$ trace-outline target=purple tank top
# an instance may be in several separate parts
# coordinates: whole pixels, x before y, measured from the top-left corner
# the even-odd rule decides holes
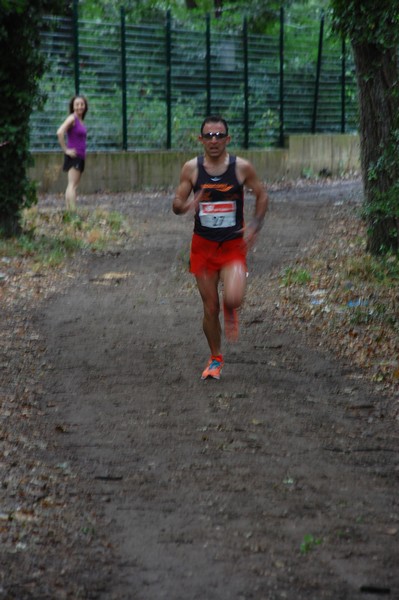
[[[85,159],[86,153],[86,145],[87,129],[83,123],[75,116],[75,122],[73,126],[68,129],[67,134],[67,149],[75,149],[79,158]]]

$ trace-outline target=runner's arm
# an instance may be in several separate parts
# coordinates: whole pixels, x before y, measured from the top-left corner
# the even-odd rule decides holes
[[[173,212],[178,215],[187,213],[193,207],[195,200],[188,201],[193,188],[193,173],[194,169],[193,165],[193,161],[189,161],[183,165],[180,177],[180,182],[177,188],[172,206]]]
[[[256,201],[255,204],[255,210],[253,218],[246,229],[247,230],[246,235],[248,242],[252,242],[259,231],[262,228],[265,215],[268,209],[269,201],[268,195],[265,187],[259,179],[252,164],[247,161],[242,161],[241,165],[244,185],[254,193]]]

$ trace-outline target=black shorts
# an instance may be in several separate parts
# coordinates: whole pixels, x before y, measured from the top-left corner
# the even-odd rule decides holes
[[[85,160],[79,157],[71,157],[67,155],[64,155],[64,159],[63,170],[64,172],[68,172],[71,168],[74,168],[83,173],[85,166]]]

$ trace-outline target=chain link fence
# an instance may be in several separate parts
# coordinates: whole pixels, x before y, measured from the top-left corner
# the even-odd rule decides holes
[[[333,35],[323,17],[311,25],[299,26],[291,21],[286,22],[281,10],[279,27],[274,35],[259,35],[248,32],[245,18],[239,31],[226,32],[212,28],[209,17],[184,27],[175,23],[168,12],[163,21],[135,24],[128,22],[122,9],[119,22],[101,22],[51,17],[46,20],[42,38],[49,67],[42,81],[42,93],[48,97],[43,110],[34,112],[31,119],[31,151],[59,150],[56,135],[57,128],[67,115],[69,99],[77,92],[88,97],[89,109],[86,119],[89,131],[88,149],[92,151],[167,149],[185,150],[192,148],[196,140],[200,123],[207,114],[220,113],[228,120],[235,145],[244,148],[262,148],[284,144],[284,136],[292,133],[353,132],[357,130],[357,109],[356,86],[352,59],[343,41]]]

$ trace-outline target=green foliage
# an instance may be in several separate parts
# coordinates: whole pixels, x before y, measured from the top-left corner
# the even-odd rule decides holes
[[[93,211],[81,210],[77,213],[54,211],[42,211],[33,207],[22,211],[21,220],[21,234],[17,237],[10,237],[6,239],[0,239],[0,257],[17,257],[29,260],[32,264],[32,270],[37,271],[45,267],[56,267],[80,250],[98,251],[119,243],[129,235],[130,231],[123,215],[115,211],[110,212],[98,209]]]
[[[397,114],[391,124],[391,130],[388,143],[381,147],[379,158],[374,162],[370,162],[367,174],[369,190],[368,200],[364,203],[362,213],[369,227],[369,237],[374,240],[376,230],[381,232],[374,244],[374,254],[384,254],[399,250],[399,127],[399,120]]]
[[[375,257],[369,254],[365,254],[359,259],[352,259],[348,264],[346,268],[345,277],[349,278],[362,283],[369,283],[375,285],[380,285],[393,288],[398,286],[399,282],[399,257],[392,254],[380,257]]]
[[[311,281],[311,276],[307,270],[299,268],[288,267],[284,269],[284,270],[281,276],[282,285],[286,287],[297,284],[301,285],[305,285]]]
[[[150,20],[163,19],[167,10],[171,11],[175,19],[182,24],[195,26],[196,17],[203,17],[208,14],[212,19],[212,26],[217,27],[226,32],[242,24],[243,16],[247,16],[249,30],[254,33],[270,33],[278,20],[281,5],[290,10],[294,10],[296,19],[300,17],[302,21],[308,23],[324,8],[328,7],[328,0],[270,0],[266,2],[262,0],[224,0],[221,10],[215,11],[215,0],[195,0],[195,8],[188,8],[186,0],[85,0],[79,4],[79,11],[82,18],[87,19],[99,19],[114,20],[119,18],[121,6],[125,8],[127,22],[137,23],[141,20]]]
[[[399,218],[399,158],[399,119],[397,115],[393,123],[393,128],[390,133],[388,144],[382,148],[379,158],[374,162],[370,163],[368,170],[368,181],[377,184],[381,180],[388,182],[392,182],[388,189],[379,190],[375,190],[372,202],[365,205],[364,210],[364,216],[369,217],[374,215],[378,218],[392,217]],[[396,90],[391,90],[394,95]]]
[[[82,242],[74,237],[69,235],[65,235],[58,237],[54,237],[46,235],[36,235],[34,230],[24,231],[17,237],[0,240],[0,255],[11,257],[16,257],[25,258],[29,257],[33,258],[37,269],[50,266],[58,266],[68,257],[72,255],[83,246]]]
[[[300,550],[301,554],[306,554],[313,550],[314,548],[322,543],[322,539],[319,538],[315,538],[312,534],[305,534],[305,535],[301,544],[300,545]]]
[[[0,179],[2,183],[0,190],[0,235],[10,236],[20,232],[20,214],[22,209],[31,205],[35,200],[35,190],[27,175],[27,170],[30,164],[29,141],[29,120],[33,108],[39,106],[42,101],[39,91],[39,81],[44,72],[45,63],[40,51],[40,28],[42,14],[52,9],[61,9],[61,2],[46,0],[37,0],[33,3],[26,0],[11,1],[7,0],[0,0],[0,51],[2,58],[0,65]]]
[[[334,24],[336,29],[351,39],[352,43],[363,44],[372,43],[383,48],[396,48],[399,40],[399,6],[397,0],[380,0],[378,3],[373,0],[331,0],[331,5],[333,13]]]
[[[137,21],[149,19],[154,20],[158,18],[163,18],[167,9],[178,9],[181,3],[177,1],[157,0],[86,0],[79,4],[79,12],[82,18],[87,19],[97,19],[114,20],[119,19],[121,7],[125,9],[126,16],[128,20]]]
[[[367,305],[355,307],[350,309],[350,317],[349,321],[350,325],[358,326],[361,325],[373,325],[384,324],[397,329],[397,320],[396,316],[386,309],[386,307],[382,304],[374,304],[372,308],[367,307]]]
[[[88,96],[90,109],[86,122],[89,130],[88,149],[101,151],[114,150],[122,147],[122,90],[120,72],[120,21],[116,10],[112,20],[101,20],[101,3],[88,14],[89,2],[79,3],[80,75],[80,92]],[[134,149],[166,148],[167,124],[165,18],[137,24],[131,12],[126,24],[126,54],[127,148]],[[191,10],[189,19],[181,2],[177,17],[172,3],[171,140],[172,147],[184,150],[197,148],[197,129],[207,107],[206,64],[206,23],[203,15]],[[321,9],[313,5],[309,14],[307,2],[306,9],[292,5],[286,15],[285,44],[285,129],[287,133],[309,131],[312,113],[319,29],[319,22],[316,18]],[[233,145],[239,148],[244,142],[244,113],[245,103],[242,23],[243,13],[239,10],[229,13],[227,2],[221,19],[213,18],[211,26],[211,111],[222,113],[230,121],[233,135]],[[249,147],[263,148],[278,143],[280,130],[279,75],[279,20],[271,35],[248,33],[248,83]],[[73,51],[67,20],[59,19],[56,34],[44,38],[49,67],[40,87],[49,98],[43,113],[37,112],[32,116],[32,147],[35,151],[59,149],[54,131],[65,117],[68,101],[74,90]],[[326,95],[334,91],[334,100],[327,103],[321,97],[317,131],[338,130],[341,124],[340,81],[335,71],[326,67]],[[340,63],[340,44],[326,39],[325,50],[330,63]],[[357,126],[353,119],[350,124],[352,130]],[[187,18],[180,19],[184,9]]]
[[[399,76],[397,49],[399,42],[399,3],[395,0],[382,0],[376,4],[373,0],[331,0],[334,25],[336,30],[349,37],[354,51],[358,77],[361,120],[361,147],[363,174],[366,182],[365,189],[366,194],[363,214],[368,224],[368,248],[375,255],[399,250],[399,101],[397,87]]]

